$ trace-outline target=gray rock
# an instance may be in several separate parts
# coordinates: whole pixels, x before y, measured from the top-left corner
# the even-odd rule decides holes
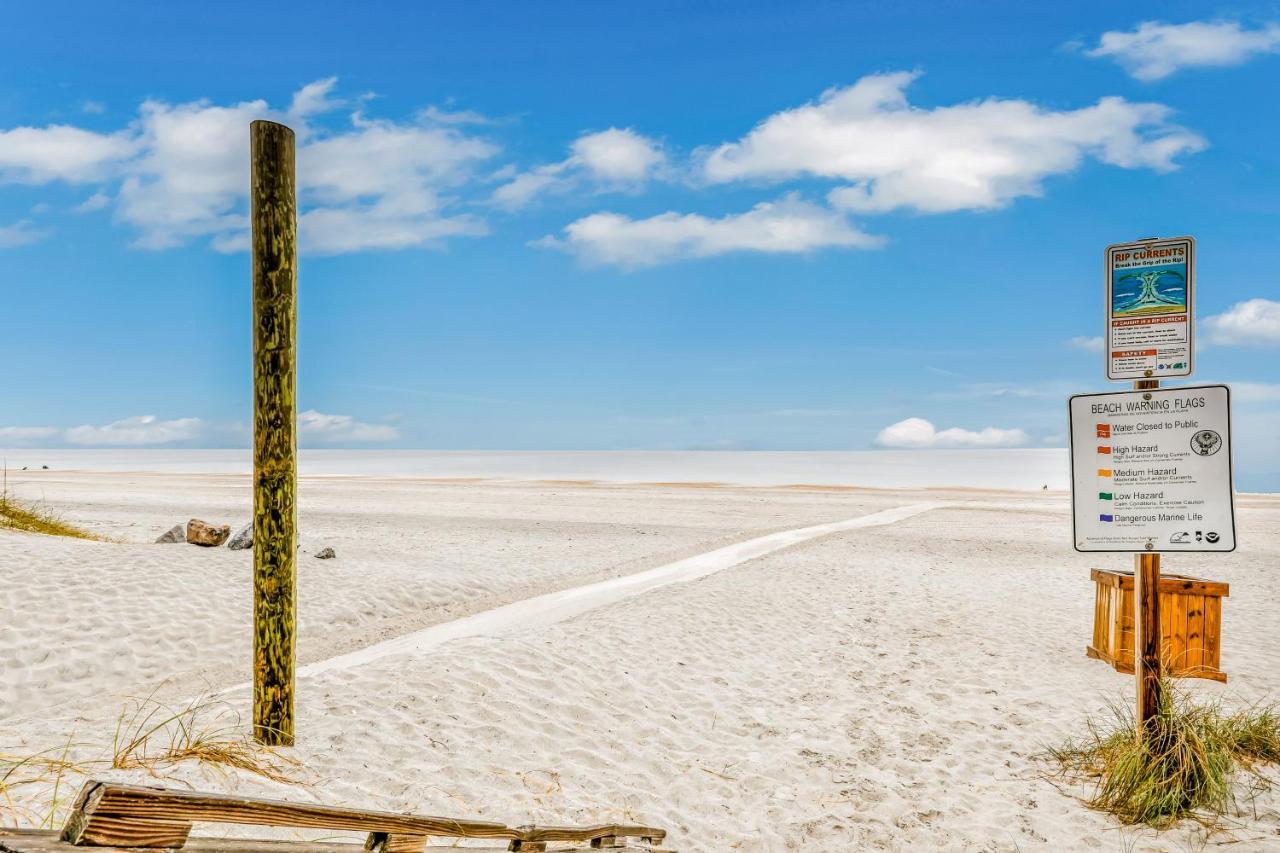
[[[223,544],[230,537],[230,525],[212,525],[198,519],[191,519],[186,526],[186,542],[207,547],[215,547]]]
[[[154,541],[158,544],[186,543],[186,526],[179,523]]]
[[[227,547],[232,550],[244,550],[252,548],[253,544],[253,524],[250,522],[242,527],[232,536],[227,543]]]
[[[336,553],[332,547],[324,547],[314,555],[318,559],[332,559],[336,557]]]

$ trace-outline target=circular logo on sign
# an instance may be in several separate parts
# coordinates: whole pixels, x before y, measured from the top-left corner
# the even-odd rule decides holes
[[[1214,430],[1201,430],[1194,433],[1191,439],[1191,447],[1196,454],[1203,456],[1210,456],[1215,454],[1222,446],[1221,436]]]
[[[1206,540],[1210,543],[1215,543],[1219,541],[1220,535],[1216,532],[1211,531],[1206,534]]]

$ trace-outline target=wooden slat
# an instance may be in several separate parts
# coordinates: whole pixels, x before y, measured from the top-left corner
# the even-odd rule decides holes
[[[1197,670],[1204,665],[1204,618],[1205,596],[1201,595],[1187,595],[1186,600],[1186,647],[1184,659],[1184,666],[1191,670]]]
[[[1173,635],[1173,610],[1169,596],[1161,595],[1159,612],[1160,630],[1160,636],[1157,645],[1157,652],[1163,665],[1167,663],[1175,653],[1168,641]]]
[[[1108,592],[1103,586],[1099,585],[1095,587],[1095,600],[1093,634],[1093,647],[1099,649],[1106,649],[1106,636],[1108,628],[1106,618],[1106,597]]]
[[[1221,621],[1221,599],[1216,597],[1206,597],[1205,602],[1204,657],[1203,662],[1206,667],[1221,671],[1219,636]]]
[[[304,853],[360,853],[360,846],[352,843],[275,841],[190,837],[182,848],[183,853]],[[71,853],[82,849],[60,839],[58,832],[19,829],[0,829],[0,853]],[[137,851],[141,848],[99,847],[95,850]],[[472,847],[466,853],[481,853]]]
[[[1125,590],[1121,588],[1119,596],[1120,600],[1120,636],[1115,655],[1118,660],[1125,662],[1132,668],[1135,658],[1134,594],[1132,589]]]
[[[1165,642],[1168,647],[1170,668],[1175,672],[1187,670],[1186,650],[1187,646],[1188,595],[1180,594],[1170,594],[1166,596],[1171,611],[1171,631],[1166,635]]]
[[[655,844],[663,842],[666,831],[655,827],[610,824],[584,827],[544,826],[531,825],[512,828],[499,823],[360,810],[107,783],[89,782],[81,791],[61,836],[65,841],[81,844],[151,847],[180,847],[194,821],[370,832],[365,848],[383,853],[419,853],[429,836],[517,841],[513,848],[529,850],[550,841],[588,842],[602,837],[639,838]]]
[[[1229,584],[1190,576],[1161,573],[1160,593],[1185,592],[1201,595],[1229,596]],[[1132,590],[1134,585],[1133,575],[1132,571],[1118,571],[1091,569],[1090,578],[1097,584]]]
[[[156,822],[185,823],[196,821],[364,831],[378,831],[407,835],[510,840],[519,836],[504,824],[428,816],[395,814],[275,801],[175,791],[163,789],[89,782],[81,794],[82,805],[74,811],[64,830],[63,839],[74,843],[113,844],[120,846],[157,846],[149,842],[150,834],[134,833],[128,828],[131,823],[149,827]]]
[[[654,844],[660,843],[665,839],[666,831],[660,828],[638,825],[605,824],[586,827],[544,826],[528,825],[515,828],[521,841],[552,842],[559,841],[578,842],[589,842],[604,837],[649,839]]]
[[[372,832],[366,840],[364,849],[370,853],[422,853],[425,849],[429,838],[422,835],[414,835],[379,832]]]

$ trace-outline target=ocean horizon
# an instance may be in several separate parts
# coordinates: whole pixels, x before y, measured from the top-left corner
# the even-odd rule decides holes
[[[305,449],[298,454],[301,476],[361,476],[427,478],[475,478],[517,480],[587,480],[607,482],[707,482],[753,486],[801,484],[887,488],[963,487],[1033,490],[1069,488],[1068,456],[1064,448],[1014,449],[815,451],[479,451]],[[41,469],[116,472],[248,474],[252,469],[249,449],[51,449],[17,448],[2,451],[9,471]]]

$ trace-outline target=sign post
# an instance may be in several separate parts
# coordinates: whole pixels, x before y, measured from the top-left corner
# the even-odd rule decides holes
[[[1141,742],[1155,735],[1154,721],[1161,703],[1160,551],[1231,551],[1236,547],[1230,445],[1230,393],[1225,385],[1160,389],[1160,379],[1191,376],[1194,366],[1195,241],[1192,237],[1154,238],[1108,246],[1105,253],[1106,324],[1106,377],[1111,380],[1134,380],[1133,391],[1074,396],[1069,399],[1074,547],[1080,551],[1134,551],[1134,659],[1137,737]]]
[[[1160,389],[1158,380],[1139,380],[1132,391],[1071,396],[1069,401],[1074,547],[1081,552],[1134,552],[1134,630],[1136,714],[1140,739],[1153,734],[1153,721],[1161,702],[1161,620],[1159,595],[1161,551],[1230,551],[1235,549],[1235,535],[1231,462],[1229,389],[1224,384]]]
[[[1162,701],[1161,618],[1159,593],[1161,560],[1159,552],[1134,554],[1135,646],[1135,733],[1139,742],[1145,739],[1150,742],[1156,733],[1154,722]],[[1159,388],[1159,380],[1139,380],[1134,382],[1135,391]]]
[[[260,120],[251,123],[251,182],[250,205],[252,245],[254,424],[254,492],[253,553],[254,561],[253,730],[256,741],[272,746],[291,746],[294,742],[294,686],[296,651],[296,497],[297,475],[296,432],[296,353],[297,303],[295,133],[283,124]]]

